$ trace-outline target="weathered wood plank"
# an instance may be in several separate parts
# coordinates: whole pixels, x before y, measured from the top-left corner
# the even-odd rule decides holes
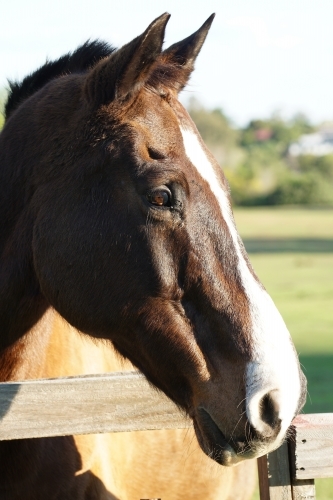
[[[278,449],[273,452],[268,454],[268,472],[269,484],[270,500],[292,500],[291,485],[288,451],[288,446],[285,441]]]
[[[293,434],[290,445],[291,449],[291,462],[293,474],[296,480],[314,479],[318,478],[333,477],[333,414],[308,414],[306,415],[298,415],[294,420],[292,426],[292,432]]]
[[[292,496],[293,500],[316,500],[315,487],[314,481],[313,479],[311,480],[305,480],[293,481],[292,486]]]
[[[80,434],[171,428],[183,428],[191,425],[189,419],[185,418],[177,408],[164,394],[153,389],[142,375],[136,372],[127,372],[114,374],[27,381],[16,383],[0,383],[0,440]]]
[[[289,467],[288,448],[287,443],[283,443],[281,447],[273,452],[258,459],[259,484],[260,492],[260,500],[292,500],[290,471]],[[265,473],[268,480],[267,482],[265,478]]]

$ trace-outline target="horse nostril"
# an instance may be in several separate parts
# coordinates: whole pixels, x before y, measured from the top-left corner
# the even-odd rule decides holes
[[[277,400],[277,391],[273,390],[268,393],[264,396],[262,398],[260,402],[260,416],[263,422],[264,422],[275,432],[280,430],[281,424],[281,420],[279,417],[279,410],[280,412],[279,404]]]

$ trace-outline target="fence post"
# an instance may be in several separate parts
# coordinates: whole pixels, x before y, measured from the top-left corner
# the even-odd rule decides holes
[[[294,479],[295,446],[290,446],[286,441],[281,447],[273,452],[258,459],[259,488],[260,492],[260,500],[316,500],[314,480],[312,479],[298,480]]]
[[[288,444],[289,458],[290,468],[290,472],[292,480],[292,488],[293,500],[316,500],[315,485],[314,479],[296,479],[296,474],[297,452],[296,450],[298,438],[297,437],[297,423],[296,425],[297,417],[291,427],[290,437]]]
[[[259,484],[260,494],[260,500],[293,500],[291,486],[291,482],[288,451],[288,446],[286,442],[282,444],[282,446],[273,452],[258,459]]]

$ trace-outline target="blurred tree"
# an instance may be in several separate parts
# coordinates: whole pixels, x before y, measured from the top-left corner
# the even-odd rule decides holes
[[[289,120],[284,120],[278,113],[274,113],[270,118],[253,120],[244,128],[236,130],[221,109],[209,110],[205,109],[199,102],[193,99],[189,106],[189,111],[198,128],[204,140],[223,168],[230,185],[232,198],[235,204],[242,205],[301,204],[333,205],[333,155],[319,157],[315,156],[301,156],[294,158],[288,157],[288,149],[290,144],[298,140],[301,135],[314,132],[316,129],[303,114],[299,113]]]
[[[274,113],[271,118],[264,120],[252,120],[241,132],[241,137],[240,142],[243,147],[248,147],[256,143],[258,144],[271,141],[278,145],[280,150],[284,153],[290,144],[298,139],[300,135],[312,132],[314,129],[305,115],[300,113],[295,115],[290,121],[284,121],[278,113]]]
[[[328,181],[333,182],[333,155],[331,154],[329,155],[322,156],[302,155],[296,158],[295,163],[295,167],[298,171],[302,173],[306,173],[314,171]],[[331,185],[332,191],[333,189],[333,185]]]
[[[304,174],[289,172],[281,181],[273,192],[268,195],[262,200],[262,204],[271,205],[279,205],[283,204],[294,205],[306,205],[329,206],[333,206],[333,196],[332,183],[330,187],[325,180],[313,170]]]

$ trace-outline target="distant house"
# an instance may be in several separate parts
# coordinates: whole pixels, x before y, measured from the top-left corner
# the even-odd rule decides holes
[[[269,140],[270,139],[271,139],[273,133],[271,129],[269,128],[261,128],[256,130],[255,131],[255,137],[258,142],[264,142]]]
[[[333,154],[333,126],[328,128],[324,128],[316,133],[307,134],[300,136],[297,142],[292,143],[289,147],[288,152],[291,156],[309,155],[318,156],[322,156],[330,154]]]

